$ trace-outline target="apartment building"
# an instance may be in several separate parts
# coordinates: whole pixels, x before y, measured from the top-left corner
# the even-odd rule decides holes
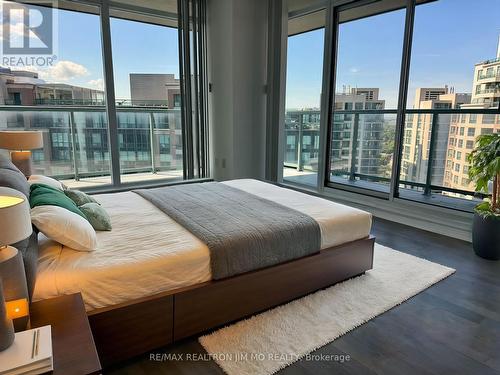
[[[474,190],[474,185],[469,181],[467,157],[474,147],[476,137],[482,134],[486,134],[500,131],[500,115],[492,114],[465,114],[453,115],[451,120],[445,168],[444,186],[455,189],[462,190]],[[459,107],[464,110],[471,109],[498,109],[500,104],[500,40],[496,58],[478,63],[474,68],[473,90],[470,104],[464,104]]]
[[[403,145],[401,180],[410,182],[425,183],[427,178],[430,147],[434,114],[430,113],[409,114],[406,117]],[[456,109],[465,104],[470,103],[472,95],[459,93],[449,92],[454,90],[446,86],[441,88],[416,88],[413,109],[427,110],[440,109]],[[441,115],[436,119],[435,142],[433,149],[431,183],[435,185],[441,185],[444,177],[444,168],[447,152],[448,136],[450,131],[451,115]]]
[[[384,137],[384,123],[388,121],[383,114],[362,114],[348,113],[340,114],[335,111],[372,110],[380,110],[385,108],[385,101],[379,98],[379,88],[351,88],[346,91],[335,95],[335,105],[332,133],[331,154],[331,169],[333,175],[349,176],[354,179],[357,174],[368,175],[384,175],[382,169],[387,168],[391,161],[384,158],[382,154]]]
[[[318,163],[320,120],[320,110],[317,108],[306,108],[302,109],[287,110],[285,117],[285,149],[284,162],[286,166],[296,168],[300,171],[305,170],[317,171]]]
[[[0,118],[6,129],[34,129],[42,131],[44,148],[33,151],[33,157],[37,165],[37,173],[66,177],[78,174],[82,176],[97,176],[110,173],[110,160],[106,112],[102,111],[88,111],[84,109],[76,111],[5,111],[0,114]],[[170,103],[179,105],[179,83],[172,74],[156,74],[131,76],[131,90],[137,98],[144,94],[141,100],[118,103],[136,106],[160,106],[157,112],[131,111],[121,111],[117,113],[118,131],[121,165],[124,171],[135,172],[180,168],[182,156],[180,149],[182,145],[180,111],[167,111]],[[0,68],[0,105],[13,105],[21,107],[54,106],[101,106],[105,104],[104,91],[62,83],[51,83],[41,79],[36,72]],[[146,96],[148,84],[152,85],[150,96]],[[162,97],[161,101],[150,99]],[[155,131],[151,131],[151,123]]]
[[[132,73],[129,75],[130,83],[130,88],[132,105],[137,106],[165,106],[169,108],[179,108],[181,104],[180,80],[175,78],[175,74],[152,74]]]
[[[11,105],[104,105],[104,91],[90,88],[61,83],[51,83],[39,78],[39,74],[31,71],[17,70],[12,70],[9,68],[0,67],[0,104]]]

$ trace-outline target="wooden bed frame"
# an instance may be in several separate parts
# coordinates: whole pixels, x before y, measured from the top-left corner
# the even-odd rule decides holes
[[[339,282],[359,275],[372,268],[373,264],[374,236],[323,250],[316,254],[263,269],[242,274],[222,280],[207,282],[163,293],[92,311],[88,316],[101,362],[105,366],[148,352],[184,338],[201,333],[290,301]]]

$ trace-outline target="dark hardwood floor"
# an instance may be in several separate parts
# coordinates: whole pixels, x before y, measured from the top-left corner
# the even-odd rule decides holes
[[[342,337],[316,351],[316,354],[342,354],[350,356],[350,360],[343,363],[329,361],[300,361],[279,372],[284,375],[301,374],[406,374],[500,374],[500,261],[488,261],[475,256],[469,243],[376,218],[372,231],[379,243],[407,253],[455,268],[456,273],[406,302],[379,316]],[[106,372],[110,374],[223,374],[222,370],[212,361],[177,361],[153,362],[147,355],[125,363]],[[183,354],[194,353],[205,353],[195,337],[154,352]]]

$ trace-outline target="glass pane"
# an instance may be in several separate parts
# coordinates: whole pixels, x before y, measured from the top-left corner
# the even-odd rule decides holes
[[[283,177],[285,181],[311,185],[317,185],[318,158],[320,130],[320,108],[322,80],[324,37],[324,28],[323,28],[288,37],[286,99],[285,132],[285,147]]]
[[[331,166],[330,181],[339,183],[350,184],[359,187],[383,191],[388,191],[391,176],[396,118],[394,114],[343,114],[335,113],[331,137]]]
[[[110,183],[110,163],[108,146],[106,117],[104,113],[104,90],[102,66],[100,24],[97,7],[86,6],[86,13],[60,9],[41,8],[33,5],[15,3],[16,9],[10,9],[6,6],[12,2],[3,2],[3,13],[11,11],[18,15],[31,10],[40,15],[43,22],[48,22],[47,29],[53,33],[42,36],[46,47],[51,46],[51,51],[38,50],[29,53],[37,58],[28,66],[22,62],[25,57],[16,52],[10,53],[4,49],[0,74],[0,129],[19,130],[40,130],[43,134],[43,148],[31,151],[34,167],[33,173],[46,175],[60,179],[70,187],[83,187]],[[3,25],[8,29],[9,36],[16,28],[16,18],[11,16],[11,23]],[[36,44],[31,36],[29,48]],[[36,110],[43,106],[44,110]]]
[[[158,16],[161,12],[151,15],[153,23],[137,22],[147,16],[142,15],[128,19],[111,18],[111,29],[118,128],[121,177],[122,182],[143,181],[159,179],[182,179],[182,140],[180,107],[181,103],[179,72],[178,33],[177,27],[172,27],[175,18],[167,16],[167,10],[170,10],[171,2],[166,2],[165,7],[164,18]],[[112,13],[121,16],[123,11],[114,9]]]
[[[338,34],[338,46],[336,80],[336,93],[340,95],[353,95],[364,96],[369,100],[379,100],[381,109],[393,109],[397,108],[405,18],[405,10],[402,9],[352,21],[340,23]],[[341,19],[344,12],[340,12],[339,16]]]
[[[359,9],[365,13],[378,11],[375,15],[355,20],[353,9],[339,13],[339,20],[346,20],[339,25],[336,82],[336,91],[334,99],[333,118],[331,126],[330,163],[330,181],[388,193],[391,176],[394,145],[396,115],[384,111],[397,108],[405,16],[405,9],[389,10],[370,5]]]
[[[478,19],[470,16],[471,2],[464,0],[440,0],[416,6],[407,108],[418,109],[421,113],[411,113],[406,115],[402,161],[401,167],[400,196],[418,200],[426,199],[440,205],[450,205],[467,210],[472,208],[474,204],[474,187],[468,179],[468,164],[465,157],[474,148],[476,136],[500,130],[498,114],[467,113],[468,109],[481,110],[497,110],[500,102],[500,46],[498,37],[500,5],[498,1],[480,0],[474,2],[474,11],[485,16]],[[439,113],[432,115],[424,110],[444,110],[448,109],[463,110],[453,114]],[[429,23],[440,24],[438,29],[429,30]],[[458,199],[449,201],[449,197],[464,198],[468,200]],[[432,132],[433,122],[436,127]]]
[[[476,97],[456,102],[456,108],[460,108],[460,104],[467,103],[488,104],[497,106],[500,95],[500,70],[493,60],[500,58],[500,51],[498,51],[500,2],[493,0],[476,0],[472,3],[468,0],[439,0],[416,6],[412,49],[407,108],[419,108],[425,101],[441,99],[446,102],[457,93],[475,94]],[[476,14],[481,14],[481,17],[471,17],[471,10]],[[439,28],[429,27],[429,24],[439,24]],[[493,64],[483,64],[490,59]],[[493,95],[496,89],[499,89],[498,95]]]

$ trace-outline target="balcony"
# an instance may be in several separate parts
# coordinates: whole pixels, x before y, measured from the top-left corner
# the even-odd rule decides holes
[[[492,78],[496,80],[497,79],[499,79],[500,81],[500,71],[495,72],[488,74],[482,74],[478,76],[479,80],[492,79]]]
[[[104,106],[105,104],[104,99],[34,99],[34,105],[38,105],[43,106],[45,105],[50,106]]]
[[[70,187],[77,188],[93,188],[111,184],[111,169],[106,111],[103,106],[46,106],[0,106],[0,129],[19,130],[38,130],[43,133],[44,145],[43,149],[33,151],[34,173],[51,176],[60,180]],[[121,181],[127,183],[142,182],[151,183],[161,181],[174,181],[183,179],[181,114],[179,109],[169,109],[161,107],[121,107],[117,108],[118,136]]]
[[[473,207],[485,195],[475,192],[464,171],[466,166],[465,155],[449,157],[449,150],[454,150],[449,144],[450,138],[460,137],[459,131],[454,137],[450,132],[450,128],[458,129],[464,125],[457,114],[497,114],[496,110],[468,110],[444,109],[442,110],[407,110],[401,146],[401,166],[397,182],[399,198],[458,209],[464,211],[471,211]],[[396,127],[396,110],[372,110],[346,111],[334,111],[331,129],[329,152],[330,160],[327,186],[387,198],[391,186],[395,147],[394,143]],[[285,181],[298,184],[315,186],[317,182],[317,174],[319,151],[319,118],[312,128],[304,119],[317,111],[295,111],[286,115],[285,136],[286,146],[283,175]],[[482,124],[468,124],[480,128]],[[484,126],[491,128],[491,123]]]
[[[476,95],[493,94],[500,94],[500,87],[497,87],[493,88],[488,88],[480,90],[476,90]]]

